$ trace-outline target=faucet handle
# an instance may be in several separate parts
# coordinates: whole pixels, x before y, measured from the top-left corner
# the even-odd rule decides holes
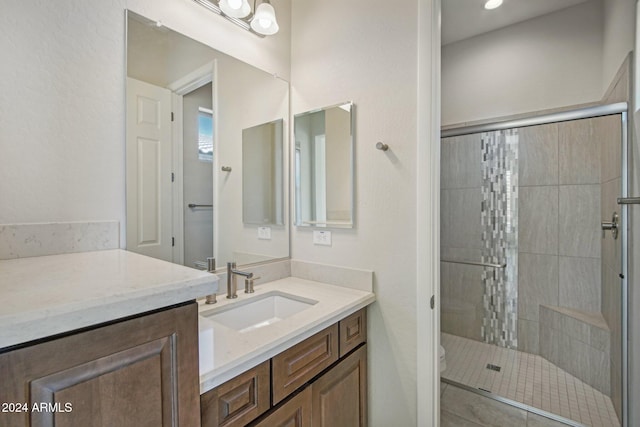
[[[253,276],[245,278],[245,293],[254,293],[254,280],[260,279],[260,277],[254,277]]]

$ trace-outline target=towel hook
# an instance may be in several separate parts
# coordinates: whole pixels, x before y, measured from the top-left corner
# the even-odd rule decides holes
[[[390,147],[386,144],[382,142],[377,142],[376,147],[376,149],[383,151],[387,151],[389,148]]]

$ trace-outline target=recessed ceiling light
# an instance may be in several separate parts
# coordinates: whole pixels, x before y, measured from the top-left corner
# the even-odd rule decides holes
[[[490,10],[494,9],[502,5],[503,1],[504,0],[487,0],[484,6],[485,9]]]

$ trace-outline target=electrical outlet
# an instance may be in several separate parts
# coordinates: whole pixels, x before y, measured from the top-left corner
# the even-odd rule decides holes
[[[322,231],[314,230],[313,233],[313,243],[316,245],[332,246],[332,241],[331,232],[329,231]]]
[[[258,239],[263,240],[271,240],[271,228],[269,227],[258,227]]]

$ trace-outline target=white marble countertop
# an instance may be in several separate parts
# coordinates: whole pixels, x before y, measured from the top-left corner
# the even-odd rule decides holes
[[[204,393],[272,357],[375,301],[375,295],[371,292],[331,285],[293,277],[282,279],[255,286],[255,294],[245,294],[239,285],[238,299],[229,300],[223,295],[218,295],[218,303],[208,306],[201,301],[199,306],[200,338],[200,393]],[[239,332],[202,316],[213,311],[224,311],[231,305],[244,304],[249,299],[256,298],[273,291],[313,300],[318,302],[305,310],[263,327],[246,332]]]
[[[118,249],[5,260],[0,261],[0,349],[57,334],[196,299],[210,293],[217,288],[218,277],[208,273],[122,250]]]

